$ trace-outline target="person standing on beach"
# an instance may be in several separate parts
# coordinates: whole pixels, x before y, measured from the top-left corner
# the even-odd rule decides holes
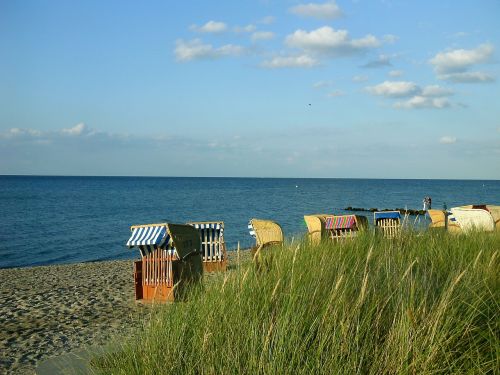
[[[423,200],[423,210],[427,212],[430,208],[431,209],[432,200],[430,196],[425,196]]]

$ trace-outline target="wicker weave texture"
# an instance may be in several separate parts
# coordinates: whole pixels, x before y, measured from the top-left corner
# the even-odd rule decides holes
[[[312,243],[319,243],[325,235],[325,218],[332,215],[324,214],[314,214],[310,215],[304,215],[304,219],[308,229],[308,234],[309,238]]]
[[[257,246],[260,247],[270,244],[275,243],[283,243],[283,233],[280,225],[272,221],[268,220],[257,219],[253,219],[250,221],[253,228],[256,236]]]
[[[488,231],[495,231],[495,222],[490,212],[482,209],[471,209],[458,207],[456,208],[452,208],[451,211],[453,215],[456,219],[461,229],[465,231],[477,230]]]

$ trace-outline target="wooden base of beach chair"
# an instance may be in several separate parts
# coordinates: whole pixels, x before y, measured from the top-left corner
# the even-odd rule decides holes
[[[159,285],[155,286],[143,286],[143,297],[142,302],[174,302],[175,300],[173,287],[171,287],[164,285]]]
[[[137,301],[148,302],[172,302],[175,300],[173,286],[168,285],[164,284],[154,285],[145,285],[142,275],[143,261],[135,261],[134,264],[134,274],[135,294],[135,298]]]
[[[335,242],[337,242],[352,239],[356,237],[357,235],[357,231],[349,229],[331,229],[333,230],[329,230],[330,238]]]
[[[384,237],[388,239],[392,239],[397,237],[401,235],[401,225],[399,220],[397,219],[382,219],[377,222],[377,227]]]
[[[226,271],[227,267],[227,262],[225,259],[221,261],[211,261],[203,262],[203,268],[204,272],[210,273],[213,272],[222,272]]]
[[[135,262],[134,271],[135,292],[137,301],[148,302],[172,302],[179,299],[183,300],[184,292],[188,286],[200,280],[202,275],[202,264],[200,255],[197,259],[183,261],[176,259],[169,255],[162,258],[161,251],[157,251],[140,260]]]

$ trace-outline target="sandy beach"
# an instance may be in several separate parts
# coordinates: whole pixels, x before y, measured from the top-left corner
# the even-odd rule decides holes
[[[0,374],[32,374],[41,361],[88,346],[103,345],[115,334],[126,334],[142,322],[142,318],[149,307],[135,302],[133,283],[133,260],[120,260],[22,268],[0,269],[1,286],[0,291]],[[249,251],[241,251],[241,260],[248,259]],[[234,263],[236,253],[229,253],[229,263]],[[205,282],[211,278],[211,274],[205,274]]]
[[[113,333],[123,332],[138,322],[139,313],[144,307],[134,302],[132,279],[132,261],[108,261],[99,262],[24,268],[0,269],[0,278],[2,282],[0,289],[0,363],[0,373],[31,373],[41,360],[88,345],[102,345]]]

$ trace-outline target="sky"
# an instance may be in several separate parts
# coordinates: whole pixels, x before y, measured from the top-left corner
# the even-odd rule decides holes
[[[0,1],[0,174],[150,176],[307,177],[344,178],[417,178],[500,179],[500,29],[499,25],[500,1],[429,1],[355,0],[319,1],[143,1],[5,1]]]

